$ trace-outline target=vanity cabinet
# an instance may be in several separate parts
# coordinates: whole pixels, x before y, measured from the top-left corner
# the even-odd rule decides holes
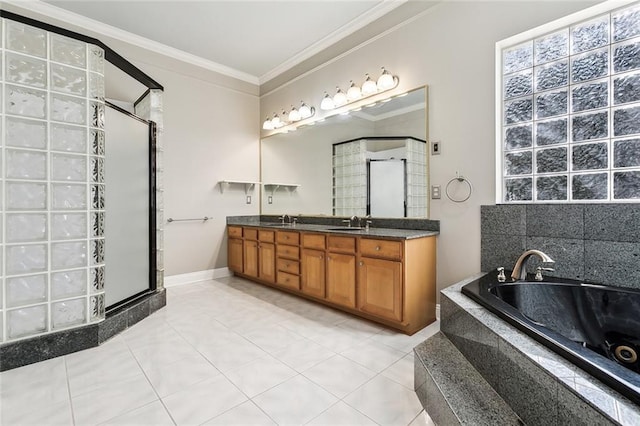
[[[228,267],[231,271],[241,273],[243,272],[243,251],[242,228],[240,227],[230,226],[228,230]]]
[[[319,234],[301,233],[301,289],[303,293],[320,298],[325,298],[326,262],[326,240],[325,235]]]
[[[258,278],[270,282],[275,282],[276,278],[276,247],[274,243],[275,241],[275,232],[270,230],[258,230]]]
[[[329,235],[328,240],[327,267],[326,292],[326,300],[345,307],[356,308],[356,238]]]
[[[289,289],[300,290],[300,262],[299,233],[288,231],[277,231],[276,235],[277,275],[276,283],[279,285]]]
[[[358,307],[361,311],[376,315],[394,321],[403,321],[402,293],[403,275],[401,257],[402,245],[396,242],[361,239],[361,257],[359,263],[359,269],[358,286],[359,290]],[[397,258],[399,260],[388,260],[383,257]],[[373,247],[375,251],[371,252],[367,249]]]
[[[435,236],[408,239],[400,238],[383,238],[361,235],[356,236],[309,230],[294,231],[250,226],[229,226],[229,268],[237,275],[299,295],[366,318],[410,334],[414,333],[435,320],[436,285],[435,280]]]

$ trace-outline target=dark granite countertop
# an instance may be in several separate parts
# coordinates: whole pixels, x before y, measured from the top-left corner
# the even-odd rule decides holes
[[[237,225],[253,227],[260,227],[277,229],[291,231],[301,231],[331,233],[343,235],[352,235],[356,236],[395,239],[412,239],[435,236],[439,235],[439,231],[408,229],[382,228],[370,227],[369,230],[363,229],[356,230],[345,226],[336,225],[310,224],[298,223],[294,225],[282,225],[281,223],[262,221],[256,221],[252,218],[242,217],[227,217],[227,225]]]

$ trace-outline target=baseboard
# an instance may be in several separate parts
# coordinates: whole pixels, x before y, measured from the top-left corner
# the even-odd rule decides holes
[[[169,276],[166,276],[164,280],[164,287],[167,288],[196,282],[205,281],[226,277],[233,275],[230,270],[226,267],[223,268],[213,269]]]
[[[436,320],[440,321],[440,304],[436,304],[436,313],[435,311],[436,316]]]

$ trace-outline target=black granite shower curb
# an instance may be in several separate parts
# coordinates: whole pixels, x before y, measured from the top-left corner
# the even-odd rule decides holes
[[[98,346],[107,340],[155,312],[166,305],[166,289],[149,294],[126,305],[111,313],[101,322],[81,327],[48,334],[5,344],[0,347],[0,371],[5,371],[64,355]]]

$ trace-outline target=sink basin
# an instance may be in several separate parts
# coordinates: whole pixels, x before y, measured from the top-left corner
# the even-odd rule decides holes
[[[365,229],[366,228],[360,227],[338,227],[334,228],[329,228],[326,230],[331,231],[361,231]]]

